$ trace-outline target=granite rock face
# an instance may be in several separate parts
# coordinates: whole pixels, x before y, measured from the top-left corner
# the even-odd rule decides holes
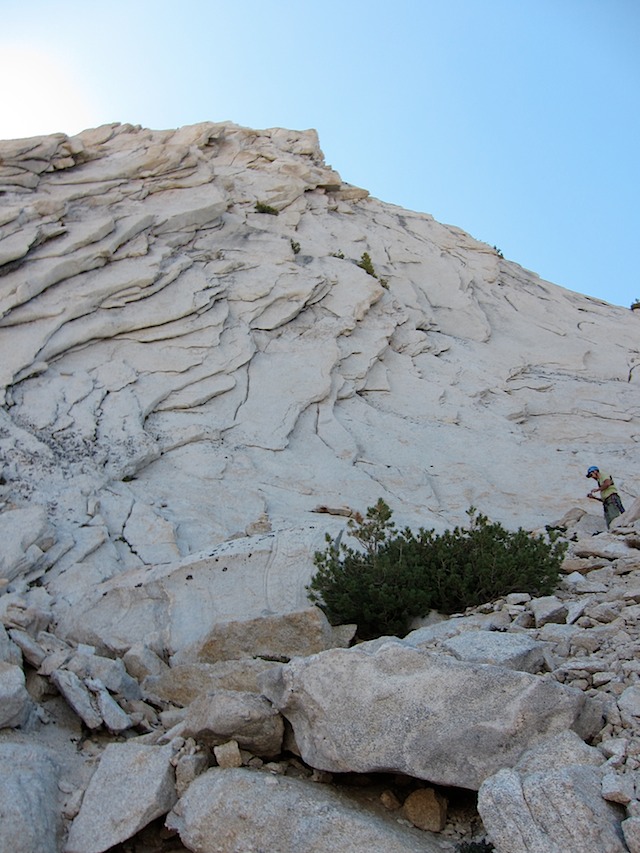
[[[101,850],[128,842],[155,850],[162,820],[189,850],[246,850],[266,841],[282,850],[364,849],[383,839],[387,850],[456,850],[459,841],[489,839],[499,853],[532,853],[584,837],[593,848],[637,852],[640,814],[640,519],[637,408],[639,315],[546,283],[458,229],[369,197],[326,165],[315,131],[252,130],[231,124],[205,123],[166,132],[114,124],[79,134],[0,142],[0,684],[6,708],[0,723],[2,847],[48,852]],[[570,545],[557,590],[541,599],[519,592],[435,624],[418,624],[406,638],[383,638],[351,649],[355,625],[332,628],[306,597],[316,549],[382,496],[399,526],[449,528],[464,521],[470,504],[506,526],[556,530]],[[606,533],[600,506],[586,500],[585,468],[592,463],[612,471],[628,510]],[[463,796],[479,788],[479,813]],[[360,795],[344,783],[354,776],[364,788]]]
[[[243,602],[223,574],[226,543],[236,537],[263,536],[230,571],[252,591],[252,613],[297,611],[304,606],[313,550],[340,524],[329,508],[362,510],[383,496],[402,523],[443,528],[463,520],[470,504],[511,525],[540,526],[586,494],[582,469],[594,462],[612,470],[623,490],[632,491],[640,473],[637,452],[638,314],[550,285],[456,228],[369,197],[326,165],[314,131],[251,130],[227,123],[205,123],[172,131],[152,131],[126,125],[107,125],[70,138],[60,135],[0,143],[0,347],[2,515],[12,534],[2,556],[0,574],[13,590],[44,576],[60,619],[84,600],[84,589],[140,588],[179,643],[190,642],[179,610],[190,608],[188,584],[178,573],[185,560],[195,562],[192,587],[204,576],[222,607],[219,622],[245,615]],[[160,567],[163,578],[135,576]]]

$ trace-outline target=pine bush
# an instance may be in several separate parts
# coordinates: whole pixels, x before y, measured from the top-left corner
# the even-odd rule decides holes
[[[412,619],[434,610],[447,615],[493,600],[512,592],[527,592],[534,595],[550,594],[556,586],[566,543],[531,535],[522,529],[512,533],[472,508],[468,512],[470,522],[467,528],[456,527],[441,534],[421,528],[416,535],[409,528],[397,533],[390,508],[381,498],[364,516],[358,515],[348,521],[348,530],[359,544],[358,549],[345,545],[340,536],[333,542],[327,533],[327,548],[315,554],[316,573],[308,587],[309,599],[323,610],[332,624],[356,623],[361,640],[384,635],[405,635]]]

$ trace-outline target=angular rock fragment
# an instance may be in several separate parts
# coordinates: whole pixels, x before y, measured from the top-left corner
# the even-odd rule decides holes
[[[488,835],[498,851],[515,853],[582,853],[586,850],[596,850],[600,853],[626,853],[620,824],[625,814],[620,808],[606,802],[601,795],[601,773],[597,768],[585,766],[568,766],[555,770],[551,769],[521,776],[514,770],[504,769],[486,780],[479,790],[478,808]]]
[[[224,853],[253,850],[310,851],[314,853],[361,853],[368,850],[382,850],[391,853],[441,853],[440,845],[421,832],[402,827],[394,820],[372,815],[358,808],[344,796],[324,785],[247,769],[231,769],[211,768],[192,783],[167,818],[167,826],[178,831],[183,842],[188,848],[203,853]]]
[[[169,745],[161,747],[126,742],[109,744],[103,753],[98,766],[85,793],[79,813],[71,825],[64,853],[101,853],[129,838],[156,818],[168,812],[176,802],[175,777],[171,760],[174,749]]]
[[[304,659],[296,659],[278,669],[266,672],[260,679],[263,693],[291,723],[302,758],[313,767],[334,772],[394,770],[439,784],[477,789],[484,780],[505,766],[513,766],[529,747],[568,728],[578,728],[586,699],[582,693],[529,674],[487,665],[471,664],[390,642],[371,653],[358,647],[348,650],[332,650]]]
[[[52,751],[33,744],[0,743],[0,850],[10,853],[59,853],[62,833],[61,800],[58,784],[60,776],[60,767]]]
[[[501,633],[489,631],[467,631],[443,643],[443,648],[451,652],[459,659],[469,662],[486,663],[526,672],[535,673],[543,666],[545,645],[520,634]]]
[[[13,664],[0,661],[0,729],[10,727],[19,727],[26,723],[34,706],[25,684],[25,677],[22,668]]]
[[[273,757],[281,751],[284,732],[284,723],[279,713],[264,697],[252,693],[219,690],[199,697],[188,708],[182,731],[183,737],[190,737],[198,742],[213,746],[233,740],[242,748],[262,757]]]

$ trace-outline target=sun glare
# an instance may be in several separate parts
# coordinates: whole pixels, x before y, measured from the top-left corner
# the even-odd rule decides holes
[[[102,123],[96,106],[86,90],[78,72],[66,61],[45,50],[28,45],[4,44],[0,43],[0,139],[9,139],[61,132],[71,135]]]

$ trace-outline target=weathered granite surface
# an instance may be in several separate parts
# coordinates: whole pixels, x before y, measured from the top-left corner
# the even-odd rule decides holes
[[[582,836],[601,849],[640,852],[640,558],[638,380],[640,315],[548,284],[455,227],[371,198],[325,164],[315,131],[252,130],[231,124],[205,123],[166,132],[115,124],[80,133],[0,142],[0,663],[2,781],[0,847],[47,851],[103,849],[127,841],[157,850],[158,821],[168,820],[174,849],[248,849],[263,837],[321,851],[384,836],[386,849],[454,851],[460,840],[489,838],[499,853],[535,853]],[[557,591],[542,600],[518,592],[468,613],[351,650],[354,625],[333,631],[306,598],[315,549],[382,496],[400,525],[447,528],[464,521],[470,504],[509,527],[556,528],[571,543]],[[599,505],[587,500],[584,471],[592,463],[612,472],[629,511],[606,532]],[[454,674],[470,699],[446,696]],[[480,787],[479,813],[460,792]],[[366,789],[359,797],[342,782],[354,775]],[[450,749],[451,736],[461,732],[464,751]],[[327,688],[315,697],[314,672]],[[211,808],[225,824],[211,828]]]

